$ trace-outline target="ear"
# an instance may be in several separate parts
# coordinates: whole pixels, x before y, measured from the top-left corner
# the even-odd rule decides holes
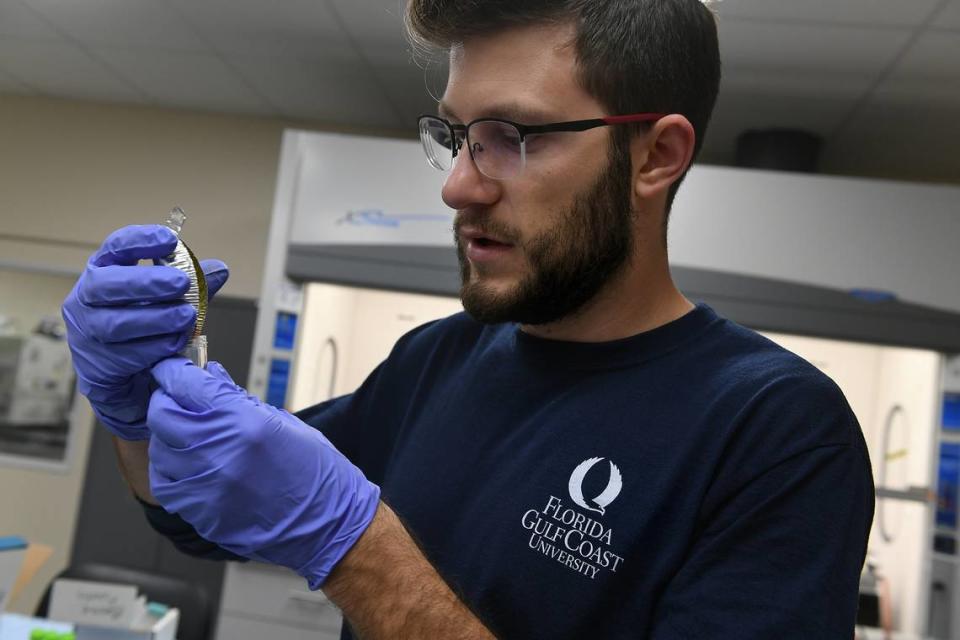
[[[671,185],[679,179],[687,169],[692,159],[696,136],[692,125],[683,115],[671,114],[655,122],[651,129],[645,134],[634,137],[631,146],[631,151],[634,162],[633,188],[635,196],[644,201],[648,201],[665,197]]]

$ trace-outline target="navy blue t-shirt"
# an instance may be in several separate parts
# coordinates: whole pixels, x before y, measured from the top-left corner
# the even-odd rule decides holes
[[[559,342],[532,337],[513,325],[482,325],[463,313],[423,326],[406,335],[357,392],[301,412],[374,482],[444,578],[496,635],[506,638],[851,638],[855,616],[859,576],[873,515],[874,491],[867,450],[858,424],[839,388],[815,367],[761,336],[724,319],[703,304],[678,320],[632,338],[597,344]]]

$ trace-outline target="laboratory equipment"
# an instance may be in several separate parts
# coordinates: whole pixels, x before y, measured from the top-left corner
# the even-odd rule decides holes
[[[45,333],[34,333],[26,337],[8,336],[0,337],[0,427],[58,426],[66,423],[73,392],[74,371],[71,365],[69,349],[65,340]]]

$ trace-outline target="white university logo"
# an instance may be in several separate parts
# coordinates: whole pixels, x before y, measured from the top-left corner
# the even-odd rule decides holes
[[[608,480],[604,489],[595,497],[585,498],[583,494],[583,484],[587,474],[606,458],[594,457],[585,460],[575,468],[569,478],[568,490],[574,506],[569,506],[563,502],[564,498],[549,495],[542,507],[533,507],[526,510],[521,519],[521,524],[528,536],[527,547],[592,580],[597,578],[603,570],[616,573],[625,560],[614,543],[614,532],[612,526],[599,517],[604,515],[607,507],[616,499],[622,490],[623,480],[619,468],[610,460],[607,465],[600,465],[595,473],[609,470]],[[580,509],[600,514],[596,519],[586,514]]]
[[[605,508],[615,500],[621,491],[622,487],[622,477],[619,469],[613,462],[609,460],[609,479],[605,489],[588,503],[584,498],[582,490],[582,484],[587,473],[598,463],[605,459],[601,457],[594,457],[584,461],[575,468],[570,477],[568,487],[570,496],[574,503],[581,507],[605,515]]]

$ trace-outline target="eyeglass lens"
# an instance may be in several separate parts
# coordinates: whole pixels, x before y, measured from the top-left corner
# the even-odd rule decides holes
[[[453,163],[453,148],[454,142],[451,129],[442,120],[427,117],[420,119],[420,135],[424,150],[431,165],[440,170],[450,170]]]
[[[469,151],[476,166],[487,178],[502,179],[518,175],[523,169],[525,162],[525,148],[519,132],[513,125],[493,120],[484,120],[472,123],[468,133]],[[421,138],[425,152],[431,165],[440,170],[450,170],[453,164],[453,141],[450,128],[442,120],[424,117],[421,121]]]

